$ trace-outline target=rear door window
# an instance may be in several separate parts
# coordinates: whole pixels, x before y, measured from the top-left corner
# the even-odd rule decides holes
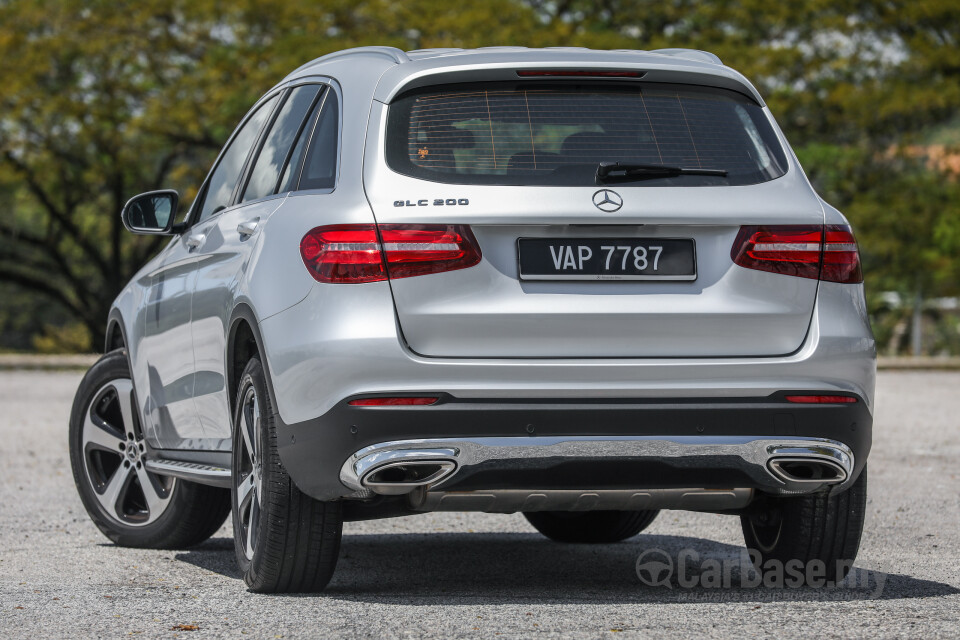
[[[198,221],[203,221],[215,213],[231,205],[234,191],[240,179],[247,158],[278,98],[274,96],[262,104],[252,116],[247,119],[234,136],[227,149],[223,153],[219,162],[209,178],[200,211]]]
[[[594,186],[599,162],[652,164],[727,171],[727,176],[686,175],[637,181],[644,186],[746,185],[767,181],[785,174],[786,156],[761,107],[749,98],[736,92],[713,88],[659,84],[627,85],[570,83],[562,84],[521,84],[479,83],[428,88],[406,94],[391,103],[387,131],[387,162],[394,171],[417,178],[455,184],[540,185]]]

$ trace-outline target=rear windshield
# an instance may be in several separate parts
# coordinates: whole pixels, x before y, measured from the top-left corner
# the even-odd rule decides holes
[[[456,184],[588,186],[597,184],[596,171],[599,162],[652,164],[727,171],[726,176],[685,175],[637,181],[642,186],[695,186],[756,184],[782,176],[787,168],[785,155],[761,107],[744,95],[721,89],[660,84],[624,85],[566,83],[561,85],[478,83],[467,85],[446,85],[404,94],[390,105],[386,150],[389,167],[402,174],[431,181]]]

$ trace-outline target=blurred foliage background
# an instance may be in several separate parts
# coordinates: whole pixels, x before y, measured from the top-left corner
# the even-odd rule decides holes
[[[960,4],[955,0],[807,0],[803,2],[658,0],[489,0],[459,4],[438,0],[234,0],[44,1],[0,0],[0,297],[0,349],[54,352],[100,350],[109,304],[125,282],[164,242],[123,232],[118,213],[126,199],[140,192],[163,187],[177,188],[189,203],[228,134],[253,102],[292,69],[327,52],[377,43],[406,49],[506,45],[640,49],[687,47],[711,51],[750,78],[764,95],[821,195],[851,218],[861,244],[871,311],[881,353],[960,353],[960,326],[956,304],[960,281]]]

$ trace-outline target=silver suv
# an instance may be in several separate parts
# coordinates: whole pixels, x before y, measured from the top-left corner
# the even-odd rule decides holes
[[[565,543],[612,543],[639,534],[663,508],[737,514],[761,572],[786,562],[821,563],[830,581],[844,577],[856,556],[864,517],[875,376],[875,348],[867,317],[857,245],[847,220],[815,193],[758,91],[710,53],[689,50],[603,51],[506,47],[410,51],[370,46],[327,55],[296,70],[258,101],[230,138],[182,222],[177,223],[177,192],[152,192],[132,198],[121,214],[130,232],[172,236],[168,245],[136,274],[112,305],[105,356],[86,374],[76,397],[70,427],[71,458],[78,492],[96,525],[118,545],[171,548],[198,544],[218,529],[232,510],[237,561],[254,591],[315,591],[328,584],[337,560],[343,521],[442,511],[520,512],[546,537]]]

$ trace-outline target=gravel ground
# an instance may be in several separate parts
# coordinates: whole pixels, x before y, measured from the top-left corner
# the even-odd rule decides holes
[[[587,547],[555,544],[539,536],[520,515],[438,514],[346,524],[339,567],[326,593],[315,596],[264,596],[248,593],[235,569],[229,523],[207,543],[185,552],[127,550],[111,545],[88,520],[73,485],[66,445],[67,416],[80,375],[74,372],[0,371],[0,637],[115,637],[123,635],[193,638],[248,635],[255,637],[581,637],[686,636],[723,637],[749,635],[911,637],[956,636],[960,631],[960,488],[956,462],[960,454],[960,372],[881,372],[871,464],[869,512],[856,570],[839,589],[754,588],[744,584],[735,566],[726,587],[711,588],[708,581],[712,565],[739,565],[742,541],[737,518],[669,511],[662,513],[644,535],[625,543]],[[701,559],[692,575],[702,586],[683,589],[675,578],[669,585],[649,586],[639,580],[634,566],[646,549],[661,549],[674,559],[687,548]],[[177,625],[196,625],[197,631],[181,630]]]

